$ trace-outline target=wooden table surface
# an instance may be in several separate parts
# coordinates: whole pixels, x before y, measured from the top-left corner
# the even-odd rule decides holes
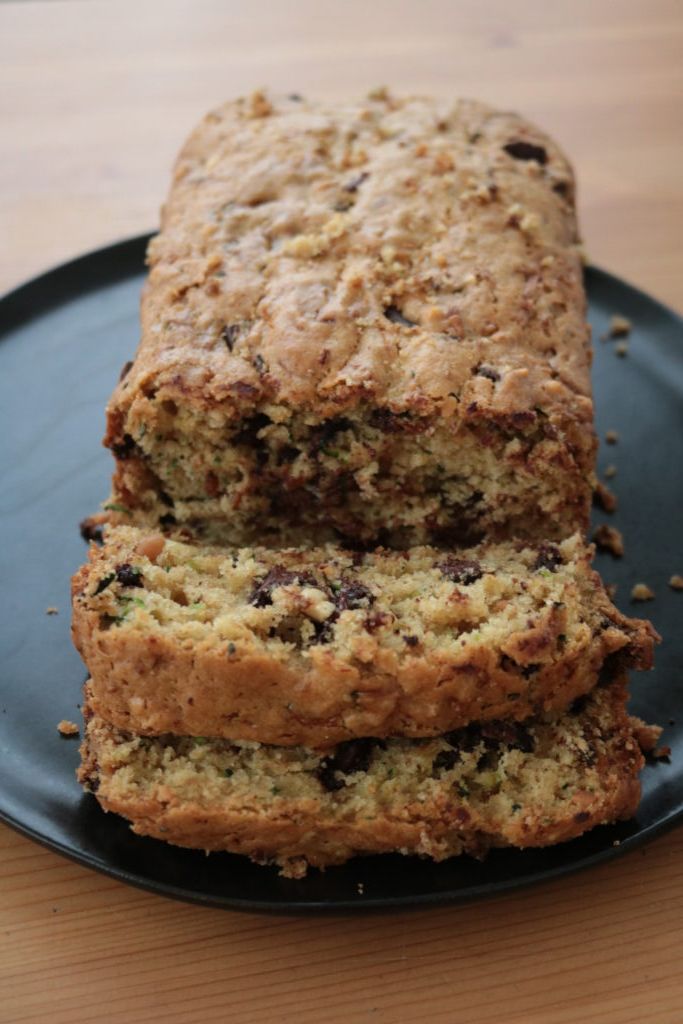
[[[398,90],[470,95],[521,110],[557,135],[577,165],[584,236],[591,259],[681,309],[683,8],[678,0],[481,1],[477,0],[345,0],[105,3],[57,0],[0,4],[0,290],[83,251],[154,226],[174,153],[194,121],[219,100],[261,85],[325,96],[357,94],[384,82]],[[0,828],[0,1022],[204,1022],[335,1024],[418,1022],[570,1024],[683,1021],[683,831],[673,832],[641,850],[578,876],[485,903],[399,915],[323,919],[242,915],[170,902],[98,876]]]

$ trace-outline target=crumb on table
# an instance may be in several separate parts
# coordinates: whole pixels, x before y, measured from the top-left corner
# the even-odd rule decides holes
[[[606,524],[602,524],[595,529],[593,535],[593,539],[600,550],[607,551],[616,558],[621,558],[624,553],[624,546],[623,537],[620,531],[614,527]]]
[[[48,606],[46,609],[46,615],[57,615],[58,613],[58,608],[55,606]]]
[[[617,344],[614,349],[616,355],[623,358],[627,355],[629,351],[629,347],[626,342],[622,341]]]
[[[617,507],[617,498],[611,491],[608,486],[598,480],[593,493],[593,500],[595,505],[601,508],[606,512],[613,513]]]
[[[673,574],[669,580],[669,586],[673,589],[678,591],[683,590],[683,576],[679,574]]]
[[[611,600],[615,599],[618,589],[618,584],[614,583],[606,584],[606,591]]]
[[[613,464],[609,464],[606,468],[604,472],[605,478],[609,479],[614,477],[617,473],[617,467]]]
[[[605,441],[609,444],[616,444],[619,439],[619,433],[615,430],[611,429],[606,431],[605,437]]]
[[[646,584],[641,582],[634,585],[631,591],[631,599],[634,601],[646,601],[654,599],[655,595],[654,591]]]
[[[79,727],[75,722],[64,719],[57,724],[57,729],[60,734],[65,737],[79,736]]]

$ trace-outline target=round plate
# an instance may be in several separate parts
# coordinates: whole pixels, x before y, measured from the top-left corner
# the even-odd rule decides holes
[[[650,615],[664,637],[654,673],[633,679],[633,712],[667,727],[662,741],[672,746],[672,762],[648,765],[643,772],[643,800],[635,821],[601,828],[575,841],[545,850],[496,850],[482,863],[463,857],[439,864],[402,856],[365,857],[298,881],[280,878],[275,868],[258,867],[239,856],[188,851],[134,835],[122,819],[102,813],[93,796],[83,795],[75,780],[78,741],[61,738],[55,729],[60,718],[77,719],[84,669],[69,639],[69,577],[86,555],[77,524],[107,496],[112,459],[101,447],[105,405],[123,363],[134,354],[138,338],[138,299],[144,275],[145,235],[84,256],[21,287],[0,302],[0,374],[4,484],[0,501],[2,524],[0,559],[4,614],[0,626],[2,681],[0,720],[0,818],[57,851],[119,879],[173,897],[227,908],[286,912],[406,907],[463,901],[508,891],[600,862],[628,850],[672,825],[683,813],[683,721],[677,717],[683,704],[683,595],[668,588],[669,575],[683,572],[680,527],[683,491],[683,321],[639,291],[595,268],[586,272],[595,342],[594,381],[599,435],[616,428],[618,445],[601,447],[600,469],[612,462],[619,468],[613,483],[620,500],[616,523],[625,535],[626,557],[619,562],[601,554],[597,562],[607,582],[617,582],[620,606]],[[627,358],[619,358],[612,343],[598,340],[615,312],[629,318],[634,325]],[[645,606],[630,607],[630,586],[644,580],[656,591],[656,600]],[[45,615],[49,606],[57,606],[58,615]]]

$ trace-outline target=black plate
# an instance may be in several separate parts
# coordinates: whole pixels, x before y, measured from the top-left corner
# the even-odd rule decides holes
[[[0,722],[0,818],[27,835],[70,857],[122,880],[170,896],[205,904],[248,910],[289,911],[405,907],[463,901],[507,891],[609,859],[668,828],[683,815],[683,644],[681,634],[683,593],[675,593],[666,585],[671,572],[683,573],[681,526],[683,503],[683,321],[673,313],[635,289],[595,268],[586,273],[596,340],[614,312],[629,317],[635,326],[627,359],[617,357],[612,343],[595,342],[595,386],[600,436],[610,427],[620,432],[617,447],[602,446],[600,464],[615,463],[619,471],[613,483],[621,504],[615,521],[624,532],[628,556],[620,563],[600,555],[599,564],[607,580],[618,583],[621,606],[628,607],[631,584],[644,579],[658,592],[655,602],[637,609],[650,615],[664,637],[654,674],[634,679],[632,709],[647,719],[667,725],[664,739],[673,749],[672,763],[648,766],[643,773],[644,796],[636,821],[596,831],[561,847],[536,851],[496,851],[482,864],[462,857],[439,865],[400,856],[364,858],[301,881],[280,879],[275,869],[256,867],[242,857],[186,851],[133,835],[122,819],[102,813],[92,796],[83,796],[76,783],[77,742],[59,737],[55,726],[61,718],[76,718],[84,669],[69,640],[69,576],[86,555],[76,524],[107,495],[110,457],[100,446],[104,406],[124,361],[133,355],[138,335],[138,303],[147,237],[139,237],[85,256],[20,287],[0,302],[0,358],[2,473],[0,561],[4,612],[0,625],[2,688]],[[47,606],[58,606],[59,615],[46,617]]]

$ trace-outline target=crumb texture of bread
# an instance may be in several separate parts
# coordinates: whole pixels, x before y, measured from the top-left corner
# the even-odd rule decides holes
[[[521,118],[471,101],[447,102],[385,95],[336,106],[261,96],[226,104],[203,119],[178,158],[160,232],[149,247],[149,277],[142,300],[142,341],[109,403],[106,442],[116,458],[113,505],[132,521],[149,525],[177,523],[235,545],[259,542],[289,522],[351,540],[393,544],[470,543],[485,537],[563,538],[587,527],[596,448],[589,374],[590,350],[570,165],[555,143]]]
[[[433,739],[353,740],[326,754],[301,748],[168,736],[149,739],[118,731],[85,708],[89,720],[82,749],[81,783],[95,794],[103,808],[127,817],[135,832],[183,846],[245,854],[260,863],[276,863],[284,874],[300,878],[309,866],[321,867],[342,863],[354,855],[395,851],[426,856],[438,861],[466,852],[481,857],[492,847],[541,847],[573,838],[593,827],[633,816],[641,793],[637,774],[644,761],[626,711],[625,686],[619,682],[599,689],[564,716],[522,724],[499,722],[473,726]]]
[[[141,734],[177,733],[323,748],[358,736],[431,736],[477,721],[505,718],[518,719],[563,709],[619,667],[650,668],[656,634],[647,622],[627,618],[613,606],[590,562],[591,551],[577,535],[557,545],[485,544],[451,553],[427,547],[357,553],[330,544],[318,549],[222,549],[191,545],[127,526],[107,530],[104,547],[91,546],[90,561],[73,579],[73,637],[91,675],[91,703],[96,713],[117,726]]]

